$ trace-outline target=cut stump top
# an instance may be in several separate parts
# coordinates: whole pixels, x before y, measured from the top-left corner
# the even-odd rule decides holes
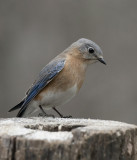
[[[137,160],[137,126],[115,121],[96,120],[90,119],[73,119],[51,118],[33,117],[31,118],[16,118],[0,119],[0,160],[4,160],[8,159],[15,160],[27,160],[25,159],[34,160]]]

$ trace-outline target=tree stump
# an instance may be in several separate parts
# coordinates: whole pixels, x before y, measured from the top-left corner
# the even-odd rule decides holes
[[[113,121],[98,120],[86,119],[71,119],[53,118],[49,118],[33,117],[31,118],[16,118],[0,119],[0,160],[137,160],[137,126],[119,122]]]

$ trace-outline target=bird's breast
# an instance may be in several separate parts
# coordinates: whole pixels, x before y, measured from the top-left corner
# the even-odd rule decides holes
[[[45,87],[34,99],[34,100],[38,100],[40,104],[48,107],[52,107],[62,105],[66,103],[70,100],[77,94],[83,83],[85,75],[86,65],[78,59],[70,56],[68,56],[64,67],[62,71],[46,86]]]

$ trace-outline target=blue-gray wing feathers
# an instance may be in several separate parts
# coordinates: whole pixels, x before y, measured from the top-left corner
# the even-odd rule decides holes
[[[24,103],[23,103],[19,112],[17,115],[17,117],[21,117],[26,109],[27,106],[30,102],[49,82],[64,68],[65,63],[65,59],[63,59],[57,58],[59,59],[55,59],[52,61],[42,69],[39,75],[36,80],[26,94],[27,94],[24,100]]]

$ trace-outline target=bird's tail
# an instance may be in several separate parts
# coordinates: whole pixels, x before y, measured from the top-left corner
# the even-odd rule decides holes
[[[25,100],[23,99],[21,102],[9,110],[8,112],[15,111],[13,110],[20,109],[21,108]]]

